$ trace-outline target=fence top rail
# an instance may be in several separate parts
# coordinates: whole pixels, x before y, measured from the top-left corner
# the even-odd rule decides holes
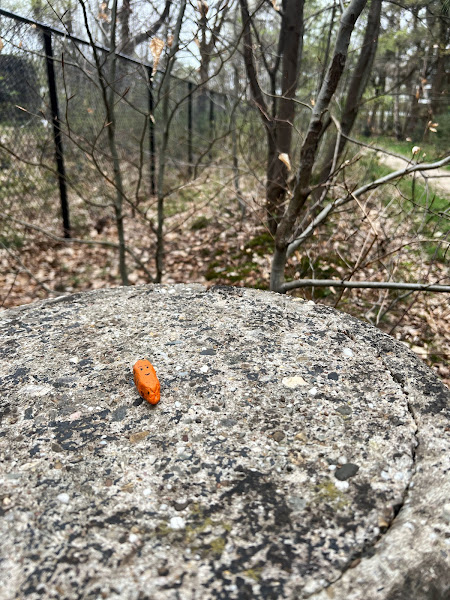
[[[84,45],[92,47],[92,44],[88,41],[73,35],[68,32],[30,18],[21,16],[17,14],[0,8],[0,16],[4,16],[13,19],[22,23],[34,26],[42,30]],[[143,60],[138,60],[119,52],[115,52],[115,55],[136,65],[144,67],[149,70],[153,70],[153,65]],[[187,79],[184,79],[175,75],[171,75],[172,78],[192,85],[196,88],[200,87],[198,84]],[[111,53],[111,50],[99,44],[94,44],[95,49],[107,53]],[[220,95],[228,97],[228,95],[222,92],[214,91],[214,93]],[[157,73],[163,75],[164,71],[158,69]],[[210,93],[213,91],[205,88]]]

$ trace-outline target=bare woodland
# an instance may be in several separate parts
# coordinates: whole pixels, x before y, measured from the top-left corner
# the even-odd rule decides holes
[[[100,3],[89,0],[7,0],[0,13],[0,304],[4,308],[46,297],[109,286],[157,282],[193,282],[256,287],[324,302],[368,321],[407,343],[449,383],[450,311],[449,295],[450,193],[450,11],[449,1],[325,0],[211,0],[187,1],[112,0]]]

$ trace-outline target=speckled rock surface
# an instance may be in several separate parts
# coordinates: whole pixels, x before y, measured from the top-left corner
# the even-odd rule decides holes
[[[328,600],[444,600],[450,598],[450,451],[449,393],[432,372],[402,346],[379,331],[335,310],[267,292],[179,285],[134,287],[90,292],[0,312],[0,600],[30,598],[151,600],[186,600],[276,598]],[[161,381],[161,402],[153,407],[139,397],[132,382],[132,366],[140,357],[151,360]]]

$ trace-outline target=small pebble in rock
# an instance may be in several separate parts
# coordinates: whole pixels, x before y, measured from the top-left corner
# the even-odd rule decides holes
[[[315,387],[314,387],[312,388],[308,391],[308,394],[311,396],[316,396],[318,392],[317,388]]]
[[[181,517],[177,516],[170,518],[169,527],[172,529],[177,530],[184,529],[185,527],[185,520]]]
[[[189,504],[189,500],[182,498],[174,502],[174,506],[175,510],[180,511],[184,510]]]
[[[200,368],[200,372],[202,373],[206,373],[209,369],[208,365],[204,365]]]
[[[273,439],[278,442],[282,441],[284,439],[285,435],[284,433],[280,431],[277,431],[273,433]]]
[[[335,482],[335,487],[340,491],[345,491],[349,488],[349,484],[348,481],[342,481],[338,480],[336,481]]]
[[[350,348],[346,347],[344,349],[343,347],[342,353],[345,357],[349,358],[353,356],[353,352]]]
[[[341,455],[338,459],[337,462],[341,465],[346,464],[348,461],[346,456],[345,455]]]
[[[131,533],[128,538],[128,541],[131,543],[136,543],[139,539],[138,535]]]
[[[335,471],[335,476],[339,481],[344,481],[355,475],[359,471],[359,466],[351,463],[347,463],[342,466]]]
[[[287,498],[288,503],[295,509],[293,510],[303,510],[306,506],[307,503],[305,499],[300,496],[296,496],[294,495]]]
[[[61,503],[65,503],[65,504],[69,503],[70,499],[69,495],[66,493],[62,493],[58,495],[57,498]]]
[[[300,376],[295,376],[291,377],[287,377],[283,378],[282,383],[285,386],[292,389],[305,385],[307,385],[307,382]]]
[[[448,503],[444,505],[442,515],[443,519],[449,523],[450,523],[450,503]]]
[[[180,408],[182,406],[181,403],[182,402],[176,401],[174,404],[174,405],[176,408]]]

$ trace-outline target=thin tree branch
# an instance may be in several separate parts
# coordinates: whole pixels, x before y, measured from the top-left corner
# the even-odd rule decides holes
[[[396,179],[417,171],[424,171],[436,169],[446,165],[450,163],[450,155],[445,158],[434,163],[426,163],[411,165],[403,169],[398,170],[365,185],[343,197],[338,198],[328,205],[320,212],[303,232],[294,240],[288,244],[287,253],[287,258],[309,237],[310,237],[319,224],[325,221],[329,214],[337,208],[369,191]]]
[[[250,86],[252,91],[252,95],[256,104],[260,111],[264,122],[267,127],[270,123],[269,110],[265,102],[264,97],[259,82],[256,69],[256,65],[253,50],[253,44],[251,31],[250,27],[251,23],[251,17],[249,11],[247,0],[239,0],[240,2],[243,24],[243,54]]]
[[[299,279],[294,281],[286,282],[282,285],[280,292],[285,292],[302,287],[326,287],[347,288],[382,289],[407,290],[450,293],[450,285],[426,284],[415,283],[393,282],[350,281],[332,280]]]
[[[131,40],[122,48],[122,52],[126,54],[131,54],[136,48],[140,44],[148,40],[152,37],[155,36],[168,17],[173,0],[166,0],[165,5],[163,11],[160,16],[154,24],[148,29],[144,32],[137,35]]]

